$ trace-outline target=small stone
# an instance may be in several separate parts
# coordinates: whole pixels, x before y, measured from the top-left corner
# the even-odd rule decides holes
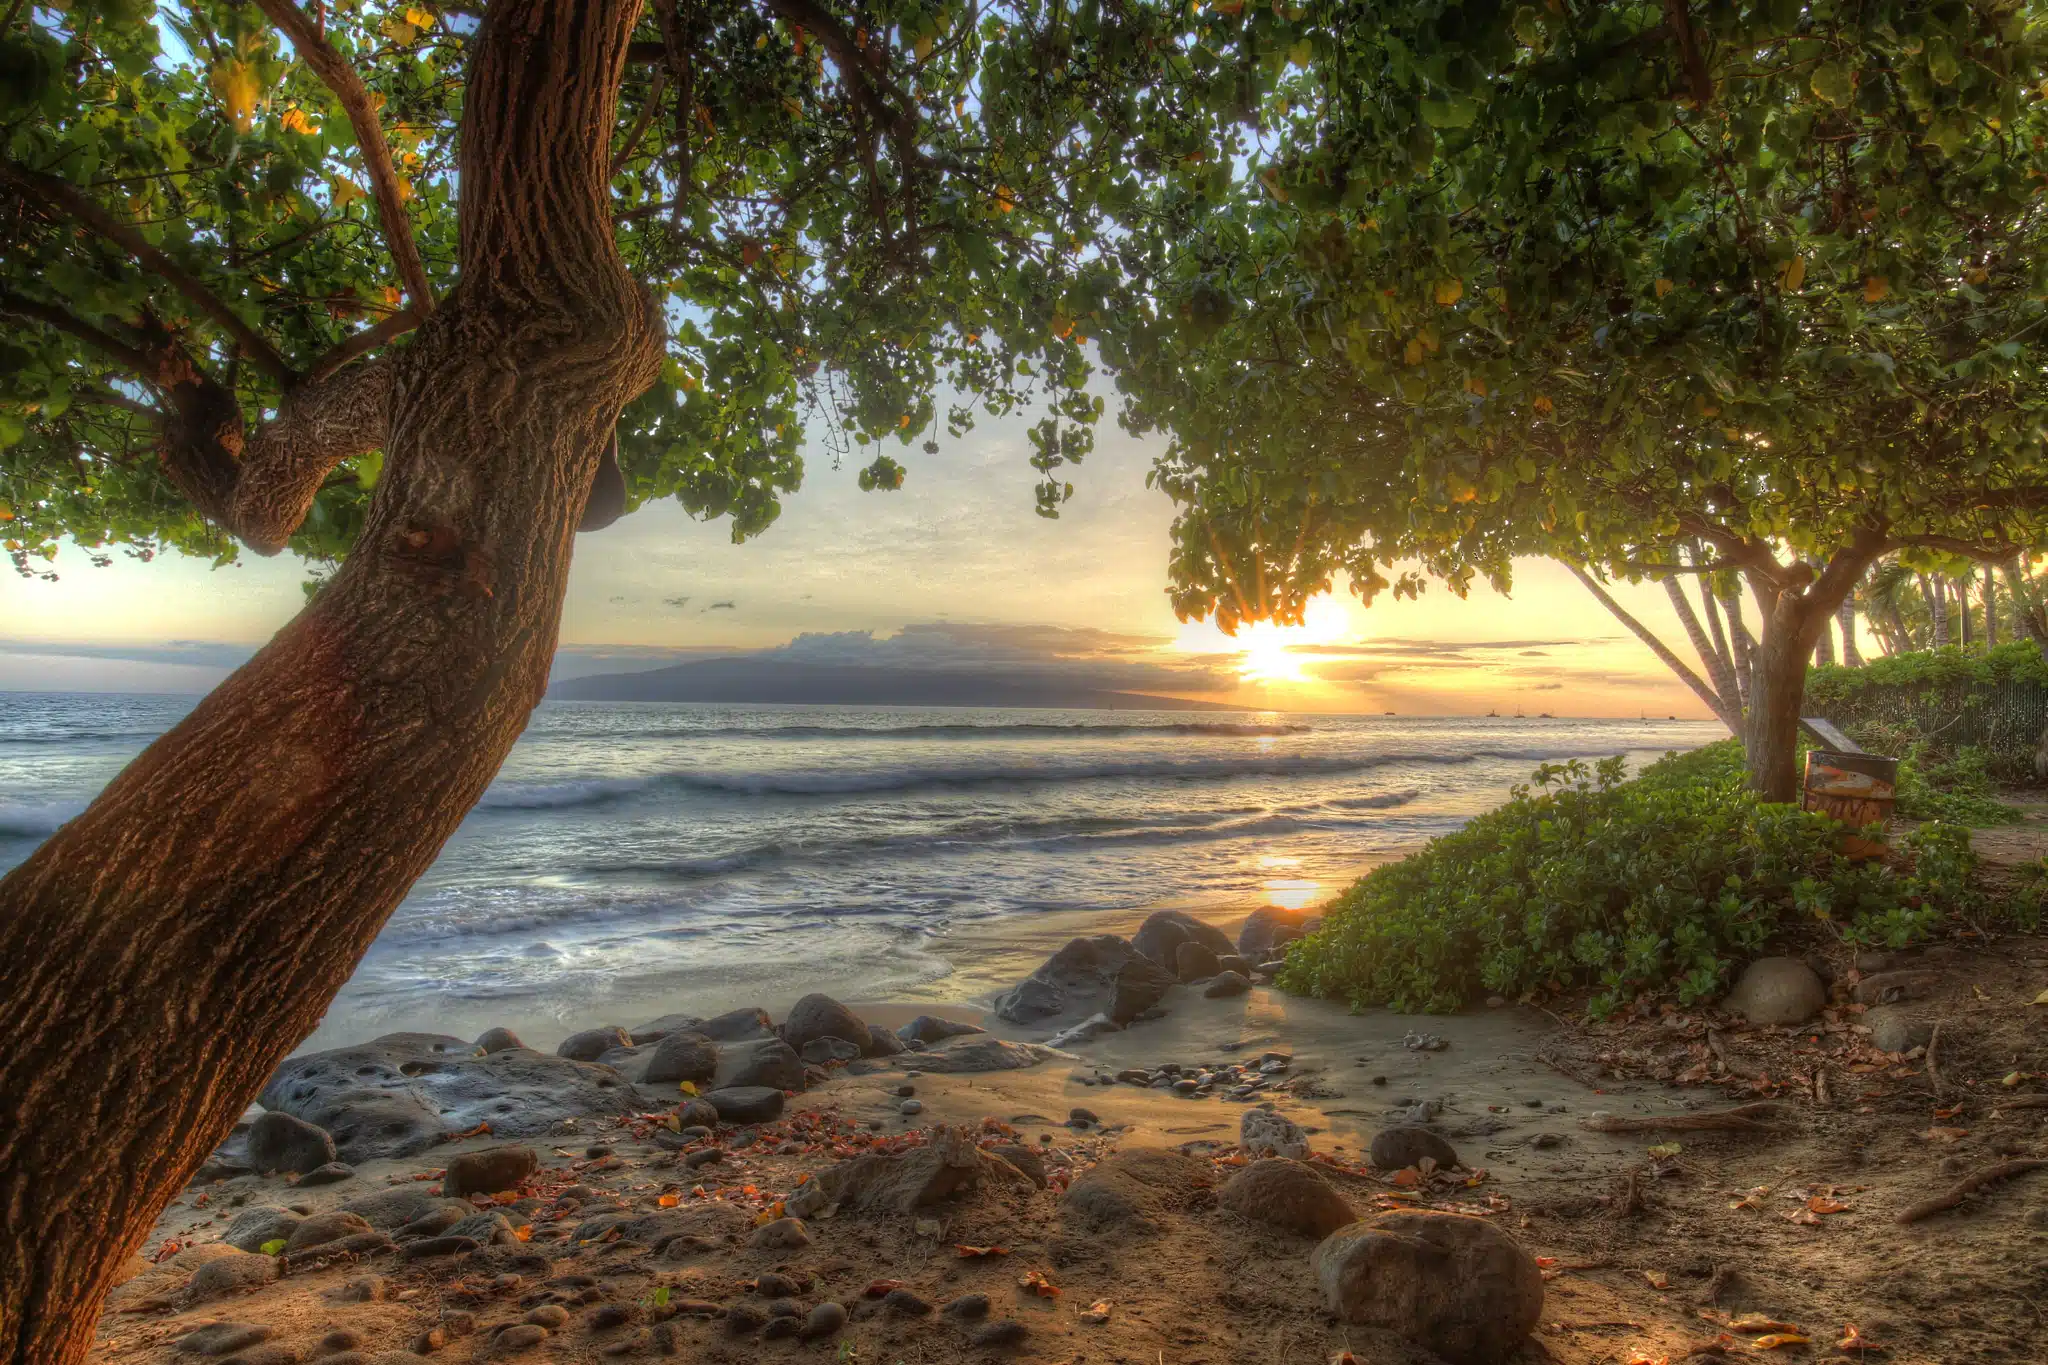
[[[467,1311],[457,1310],[444,1311],[441,1325],[452,1339],[470,1336],[475,1332],[477,1324],[475,1314]]]
[[[1530,1139],[1530,1145],[1535,1148],[1546,1150],[1555,1148],[1562,1145],[1564,1141],[1564,1136],[1551,1132],[1539,1132]]]
[[[324,1128],[286,1112],[264,1112],[251,1123],[248,1133],[248,1162],[258,1173],[277,1172],[305,1174],[337,1159],[335,1140]]]
[[[1309,1149],[1308,1135],[1301,1127],[1271,1109],[1257,1106],[1245,1112],[1240,1123],[1240,1142],[1252,1156],[1270,1155],[1299,1160],[1307,1157]]]
[[[807,1340],[833,1336],[844,1328],[848,1320],[847,1310],[839,1303],[827,1301],[817,1304],[806,1317],[802,1335]]]
[[[1008,1143],[996,1145],[986,1150],[1008,1162],[1029,1177],[1038,1188],[1045,1189],[1048,1183],[1044,1160],[1035,1150],[1021,1144]],[[1049,1140],[1050,1135],[1045,1135],[1044,1140]]]
[[[448,1343],[448,1333],[442,1328],[437,1326],[422,1332],[414,1337],[410,1349],[417,1355],[429,1355],[441,1349]]]
[[[978,1319],[987,1315],[990,1310],[990,1299],[986,1294],[970,1293],[956,1298],[944,1305],[940,1311],[947,1316],[965,1320]]]
[[[1504,997],[1497,995],[1492,995],[1487,998],[1485,1003],[1488,1008],[1496,1009],[1504,1007],[1507,1002]]]
[[[708,1165],[723,1162],[727,1156],[725,1149],[713,1147],[688,1153],[683,1158],[685,1167],[693,1171]]]
[[[1252,984],[1248,978],[1234,971],[1225,971],[1213,978],[1202,992],[1206,998],[1228,998],[1248,993]]]
[[[1745,1017],[1753,1025],[1779,1026],[1801,1024],[1818,1014],[1826,1002],[1826,991],[1818,976],[1801,960],[1789,957],[1765,957],[1748,964],[1723,1002],[1724,1008]]]
[[[762,1331],[762,1340],[772,1340],[796,1337],[803,1332],[803,1319],[793,1315],[776,1315],[770,1317]]]
[[[726,1328],[731,1333],[737,1335],[751,1334],[768,1321],[768,1315],[765,1310],[754,1304],[742,1302],[733,1305],[726,1310],[725,1319]]]
[[[1484,1218],[1414,1209],[1382,1214],[1334,1233],[1314,1251],[1310,1264],[1329,1310],[1346,1322],[1390,1331],[1456,1365],[1495,1365],[1515,1353],[1539,1321],[1544,1303],[1544,1282],[1535,1261],[1505,1232]]]
[[[1906,1053],[1917,1047],[1925,1047],[1932,1040],[1932,1022],[1902,1007],[1893,1005],[1880,1005],[1869,1008],[1860,1021],[1871,1029],[1870,1044],[1880,1050],[1892,1053]]]
[[[300,1188],[317,1187],[335,1183],[352,1178],[355,1174],[354,1168],[346,1163],[334,1161],[322,1165],[302,1175],[298,1183]]]
[[[493,1338],[490,1349],[494,1353],[510,1353],[536,1346],[548,1338],[548,1329],[531,1321],[506,1327]]]
[[[910,1316],[928,1316],[933,1310],[933,1305],[908,1289],[898,1288],[887,1293],[882,1300],[883,1307],[890,1311]]]
[[[444,1198],[463,1198],[473,1194],[493,1194],[516,1189],[539,1168],[539,1160],[534,1148],[523,1146],[503,1146],[459,1154],[448,1162],[442,1185]]]
[[[609,1050],[633,1046],[630,1037],[621,1027],[606,1026],[576,1033],[563,1040],[556,1050],[556,1056],[579,1062],[595,1062]]]
[[[1448,1170],[1460,1165],[1457,1153],[1448,1141],[1427,1129],[1408,1126],[1399,1126],[1381,1130],[1372,1137],[1369,1152],[1372,1165],[1380,1170],[1396,1170],[1420,1165],[1424,1158],[1433,1159],[1438,1169]]]
[[[1083,1128],[1101,1123],[1097,1114],[1092,1110],[1082,1107],[1075,1107],[1070,1110],[1068,1121],[1068,1126],[1075,1128]]]
[[[1136,1069],[1127,1069],[1116,1072],[1113,1079],[1118,1082],[1143,1086],[1150,1084],[1151,1076],[1148,1072]]]
[[[898,1106],[898,1112],[906,1116],[914,1116],[921,1113],[924,1107],[920,1101],[915,1099],[907,1099],[900,1102]]]
[[[601,1347],[600,1354],[615,1357],[639,1353],[651,1349],[654,1345],[655,1340],[653,1332],[646,1328],[642,1328],[633,1335]]]
[[[336,1211],[312,1216],[302,1221],[286,1241],[286,1253],[294,1253],[352,1236],[373,1231],[367,1220],[353,1213]]]
[[[343,1303],[376,1302],[384,1301],[389,1295],[389,1280],[380,1276],[371,1276],[351,1280],[343,1284],[336,1295]]]
[[[813,1240],[803,1220],[793,1217],[786,1217],[769,1222],[757,1229],[751,1239],[752,1245],[762,1248],[780,1250],[799,1250],[810,1245]]]
[[[689,1129],[697,1126],[711,1131],[719,1125],[720,1117],[716,1108],[700,1098],[689,1098],[679,1105],[675,1111],[679,1127],[687,1134]]]
[[[1025,1324],[1014,1319],[1006,1319],[985,1324],[970,1333],[970,1339],[976,1346],[991,1347],[1003,1347],[1019,1345],[1028,1337],[1029,1331]]]
[[[535,1308],[525,1315],[524,1322],[549,1329],[559,1329],[569,1321],[569,1312],[558,1304],[547,1304]]]
[[[603,1331],[626,1325],[639,1317],[638,1309],[630,1306],[617,1304],[606,1304],[599,1307],[591,1316],[588,1326],[593,1331]]]
[[[915,1095],[916,1089],[914,1085],[908,1084],[898,1085],[894,1093],[897,1098],[909,1098]]]
[[[1301,1162],[1268,1157],[1242,1168],[1220,1189],[1218,1203],[1237,1214],[1303,1235],[1320,1239],[1356,1221],[1356,1214],[1343,1197],[1313,1168]]]
[[[478,1053],[485,1055],[524,1047],[523,1043],[515,1033],[509,1029],[501,1027],[494,1027],[487,1030],[477,1038],[474,1045]]]
[[[679,1348],[679,1334],[674,1323],[664,1322],[655,1325],[652,1331],[653,1345],[661,1355],[675,1355]]]
[[[178,1339],[175,1345],[176,1351],[210,1357],[225,1356],[266,1341],[274,1334],[274,1329],[264,1325],[217,1322],[202,1326]]]
[[[783,1091],[765,1086],[737,1086],[712,1091],[701,1097],[716,1110],[722,1122],[736,1124],[753,1124],[773,1121],[781,1115],[784,1103]]]
[[[1172,1082],[1171,1087],[1176,1093],[1185,1096],[1193,1095],[1199,1087],[1199,1082],[1191,1078],[1182,1078]]]
[[[779,1273],[771,1272],[759,1276],[755,1282],[755,1293],[762,1298],[775,1299],[792,1299],[802,1291],[800,1285],[792,1277]]]
[[[302,1221],[300,1216],[288,1209],[269,1206],[257,1206],[243,1209],[230,1222],[222,1238],[223,1242],[244,1252],[258,1253],[265,1244],[274,1241],[287,1241]]]
[[[1388,1078],[1384,1075],[1375,1075],[1369,1080],[1371,1085],[1384,1087],[1388,1084]]]
[[[587,1146],[584,1154],[587,1159],[595,1160],[612,1155],[613,1149],[611,1145],[606,1143],[594,1143]]]
[[[347,1328],[338,1328],[324,1335],[317,1344],[317,1353],[322,1354],[331,1354],[355,1349],[363,1345],[364,1339],[359,1333]]]

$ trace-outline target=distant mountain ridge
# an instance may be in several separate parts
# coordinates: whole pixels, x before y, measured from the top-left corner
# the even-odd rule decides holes
[[[591,675],[557,682],[548,695],[558,700],[706,702],[732,704],[811,704],[989,707],[1219,712],[1244,710],[1239,706],[1079,685],[1054,678],[1005,676],[993,672],[824,663],[773,652],[692,661],[652,670]]]

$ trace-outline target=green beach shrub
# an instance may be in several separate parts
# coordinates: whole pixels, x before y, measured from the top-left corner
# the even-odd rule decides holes
[[[1943,821],[1973,828],[1989,828],[2023,821],[2023,812],[1995,798],[1988,768],[1988,754],[1979,746],[1966,746],[1950,758],[1942,759],[1923,744],[1914,745],[1900,765],[1895,810],[1906,818],[1925,821]]]
[[[1907,836],[1912,869],[1837,855],[1844,827],[1825,816],[1759,800],[1747,787],[1739,743],[1726,741],[1657,761],[1627,781],[1624,759],[1545,765],[1505,803],[1407,858],[1368,873],[1327,908],[1322,928],[1292,949],[1279,981],[1289,991],[1405,1011],[1448,1012],[1487,992],[1525,999],[1575,986],[1594,985],[1593,1011],[1604,1016],[1641,993],[1673,990],[1683,1005],[1721,992],[1733,964],[1758,955],[1793,922],[1825,919],[1854,941],[1900,946],[1926,935],[1951,911],[1976,909],[1968,832],[1936,821]]]

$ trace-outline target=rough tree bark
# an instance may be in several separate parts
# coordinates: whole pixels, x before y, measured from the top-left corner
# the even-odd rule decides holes
[[[1758,566],[1743,571],[1761,610],[1762,630],[1754,650],[1750,703],[1744,737],[1746,759],[1753,787],[1769,801],[1790,802],[1798,799],[1797,747],[1807,661],[1821,632],[1885,544],[1882,529],[1873,527],[1858,535],[1817,573],[1804,563],[1784,568],[1758,554]]]
[[[1835,661],[1832,632],[1828,620],[1823,619],[1816,625],[1813,660],[1816,665],[1832,665]]]
[[[1856,639],[1857,625],[1857,614],[1853,601],[1845,599],[1838,612],[1838,622],[1842,640],[1842,663],[1848,667],[1861,667],[1864,662]]]
[[[79,1365],[113,1274],[279,1062],[308,1034],[389,915],[490,781],[544,691],[577,522],[621,407],[653,380],[660,353],[658,319],[617,255],[605,192],[615,97],[639,0],[493,0],[473,48],[460,145],[460,286],[400,353],[348,381],[387,387],[384,473],[357,548],[325,590],[257,656],[120,774],[94,803],[0,883],[0,1363]],[[173,421],[165,452],[233,485],[238,426]]]

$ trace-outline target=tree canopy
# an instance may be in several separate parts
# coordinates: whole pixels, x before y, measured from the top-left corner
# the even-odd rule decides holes
[[[1047,516],[1073,492],[1061,468],[1086,454],[1103,403],[1089,394],[1087,342],[1146,251],[1154,181],[1225,190],[1239,122],[1313,26],[1302,10],[1195,19],[1181,5],[903,0],[846,6],[799,0],[714,5],[658,0],[640,18],[613,140],[613,219],[627,267],[659,294],[670,332],[660,379],[622,418],[618,452],[627,506],[672,495],[698,517],[729,517],[735,539],[764,530],[801,478],[806,423],[834,455],[858,459],[863,487],[892,489],[905,475],[893,452],[962,434],[980,412],[1037,404],[1032,455]],[[175,353],[254,425],[311,381],[394,346],[458,281],[454,169],[467,61],[484,5],[338,0],[306,11],[287,0],[74,1],[61,7],[13,6],[0,41],[0,312],[0,517],[16,569],[45,574],[69,535],[103,558],[116,547],[234,556],[237,520],[153,455]],[[382,455],[355,451],[325,478],[288,543],[315,561],[342,555],[358,533]]]

